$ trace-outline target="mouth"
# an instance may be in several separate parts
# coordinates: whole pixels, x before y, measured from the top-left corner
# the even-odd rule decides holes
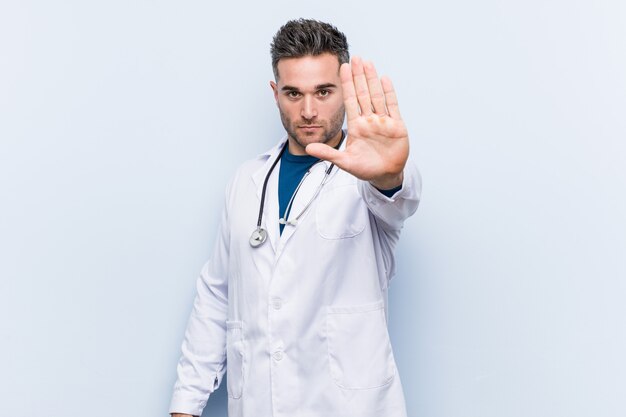
[[[321,126],[313,125],[300,125],[299,128],[306,131],[312,131],[321,128]]]

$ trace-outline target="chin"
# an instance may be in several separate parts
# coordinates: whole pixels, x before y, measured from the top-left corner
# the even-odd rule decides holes
[[[298,135],[297,138],[298,142],[304,147],[309,144],[316,143],[326,143],[327,141],[325,135],[319,135],[315,134],[317,135]]]

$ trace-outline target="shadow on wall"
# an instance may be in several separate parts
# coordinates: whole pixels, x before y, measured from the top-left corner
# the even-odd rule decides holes
[[[218,389],[211,395],[203,412],[201,417],[227,417],[227,403],[228,399],[227,392],[227,374],[225,374]]]

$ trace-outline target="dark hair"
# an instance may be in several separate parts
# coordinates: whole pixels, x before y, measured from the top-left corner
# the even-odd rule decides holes
[[[295,20],[291,20],[281,27],[273,38],[270,49],[272,60],[272,66],[275,78],[278,79],[278,71],[277,67],[279,59],[288,58],[296,58],[310,55],[314,56],[326,53],[331,53],[337,57],[340,65],[349,62],[349,54],[346,36],[333,25],[312,19],[301,19]]]

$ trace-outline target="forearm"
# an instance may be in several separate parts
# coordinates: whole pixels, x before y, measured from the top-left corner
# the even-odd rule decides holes
[[[181,349],[182,354],[177,365],[177,379],[175,383],[169,410],[172,414],[177,413],[183,415],[200,415],[209,397],[217,388],[225,371],[226,351],[227,287],[225,279],[220,278],[221,271],[213,269],[211,261],[202,268],[202,272],[197,281],[197,292],[194,302],[194,307],[188,321]]]

